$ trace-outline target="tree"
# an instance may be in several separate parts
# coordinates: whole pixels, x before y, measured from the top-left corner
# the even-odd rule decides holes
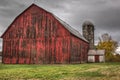
[[[115,57],[114,54],[117,47],[118,47],[118,43],[116,41],[112,40],[111,36],[110,36],[106,33],[102,35],[102,40],[100,37],[99,40],[100,40],[97,46],[97,49],[104,49],[105,51],[105,60],[108,61],[113,61],[114,57]]]

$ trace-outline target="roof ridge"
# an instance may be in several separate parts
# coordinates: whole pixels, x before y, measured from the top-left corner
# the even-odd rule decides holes
[[[30,6],[23,10],[24,11],[20,13],[13,21],[9,26],[7,30],[5,31],[1,37],[3,37],[3,36],[7,31],[16,19],[23,13],[32,6],[34,6],[38,7],[46,12],[50,13],[53,17],[59,21],[68,31],[77,37],[87,42],[89,42],[78,32],[80,31],[78,31],[72,27],[64,21],[62,20],[51,12],[45,9],[34,3],[33,2]]]

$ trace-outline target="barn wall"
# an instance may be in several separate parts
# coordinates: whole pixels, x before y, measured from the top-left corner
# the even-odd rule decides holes
[[[67,29],[65,29],[63,25],[58,22],[51,14],[38,7],[34,6],[32,6],[19,16],[15,19],[15,21],[11,24],[9,29],[7,31],[3,37],[3,63],[8,63],[17,64],[15,63],[24,64],[37,64],[64,63],[76,63],[86,61],[87,49],[88,44],[87,43],[72,35],[70,33]]]
[[[95,62],[95,55],[89,55],[88,58],[88,62]],[[99,57],[99,62],[105,62],[104,55],[98,55]]]
[[[87,62],[87,57],[88,59],[87,55],[88,51],[88,43],[87,43],[82,40],[81,40],[73,35],[72,34],[71,41],[71,50],[70,48],[71,52],[70,50],[71,54],[70,58],[71,57],[70,59],[71,63],[80,63]]]
[[[88,56],[88,62],[95,62],[95,57],[93,56]]]
[[[99,55],[100,62],[105,62],[105,60],[104,55],[100,56]]]

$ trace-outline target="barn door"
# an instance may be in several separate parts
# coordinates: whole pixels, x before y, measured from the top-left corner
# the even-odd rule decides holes
[[[99,55],[95,55],[95,62],[99,62]]]

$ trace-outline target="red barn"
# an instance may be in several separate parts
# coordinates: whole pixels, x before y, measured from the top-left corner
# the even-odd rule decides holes
[[[8,28],[5,32],[1,37],[2,39],[3,37],[3,50],[2,54],[3,58],[3,63],[10,64],[45,64],[64,63],[80,63],[85,62],[87,61],[88,45],[89,45],[87,41],[85,39],[79,32],[75,30],[63,21],[51,13],[38,6],[34,4],[33,4],[29,7],[23,12],[18,16],[15,19]]]

